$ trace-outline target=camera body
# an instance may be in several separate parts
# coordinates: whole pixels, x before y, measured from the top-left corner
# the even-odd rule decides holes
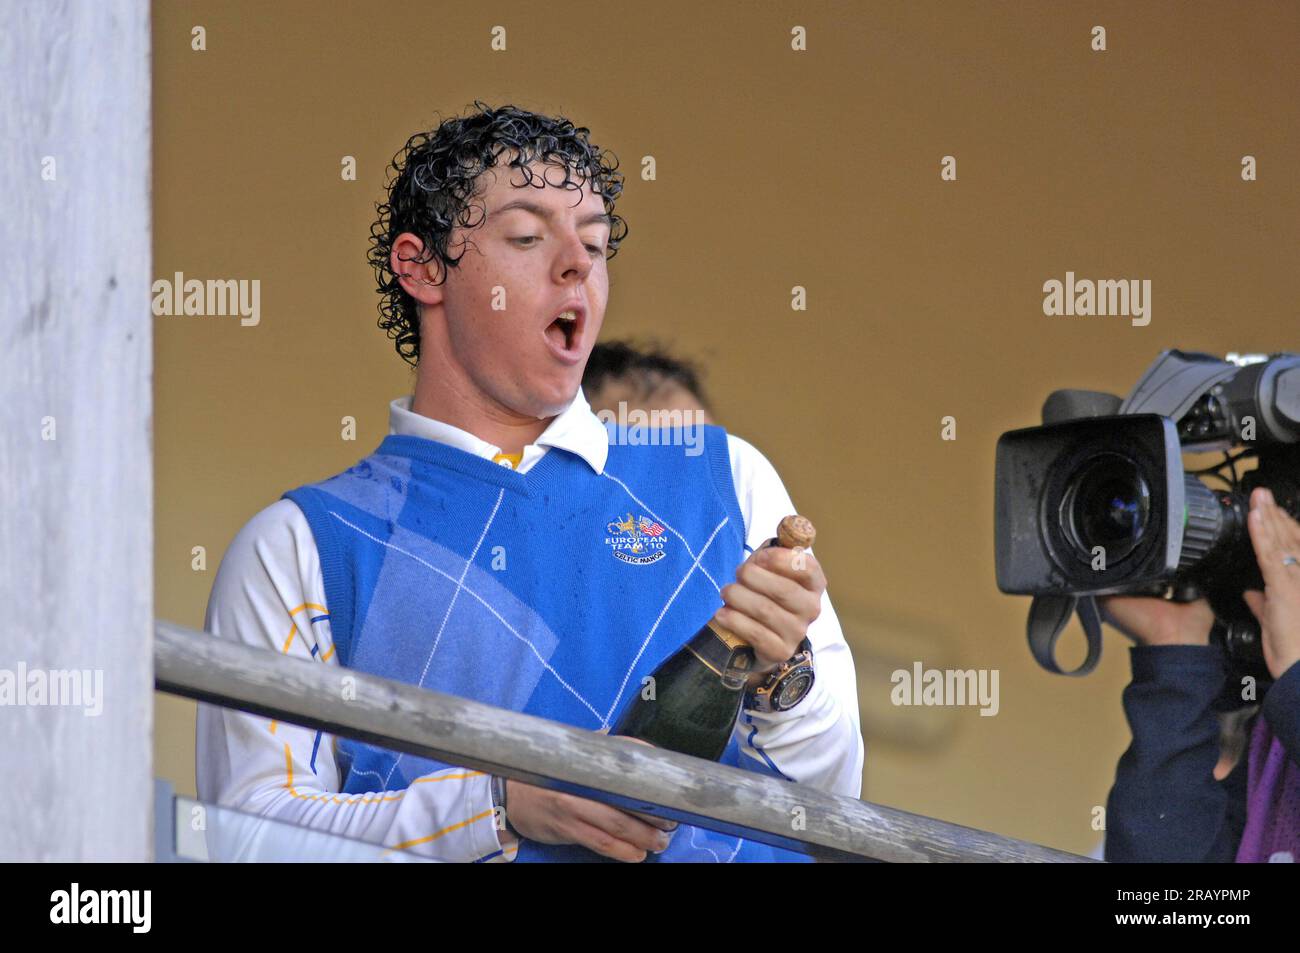
[[[1251,490],[1261,485],[1271,490],[1278,504],[1300,519],[1300,354],[1215,357],[1173,350],[1162,352],[1127,399],[1088,391],[1056,391],[1044,406],[1044,425],[1006,432],[998,440],[995,481],[995,556],[998,587],[1003,593],[1035,596],[1030,622],[1030,642],[1041,664],[1059,672],[1044,658],[1079,600],[1088,599],[1092,614],[1083,616],[1090,643],[1089,670],[1099,654],[1099,627],[1091,597],[1120,593],[1168,596],[1181,602],[1205,596],[1217,617],[1212,637],[1224,647],[1234,674],[1267,679],[1257,622],[1240,593],[1264,587],[1246,525]],[[1224,463],[1191,472],[1183,466],[1183,453],[1224,451]],[[1255,468],[1238,475],[1237,464],[1248,457],[1258,460]],[[1056,609],[1042,613],[1039,601]]]

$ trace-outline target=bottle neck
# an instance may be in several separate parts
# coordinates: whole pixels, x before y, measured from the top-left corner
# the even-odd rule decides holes
[[[687,644],[687,648],[705,665],[719,677],[724,687],[734,691],[745,688],[754,665],[755,656],[752,648],[732,632],[711,621],[702,628]]]

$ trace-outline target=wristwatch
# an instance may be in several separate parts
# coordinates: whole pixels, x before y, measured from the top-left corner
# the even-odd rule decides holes
[[[783,663],[767,677],[767,681],[747,692],[747,707],[760,712],[784,712],[794,707],[807,696],[815,680],[811,642],[805,638],[794,656]]]

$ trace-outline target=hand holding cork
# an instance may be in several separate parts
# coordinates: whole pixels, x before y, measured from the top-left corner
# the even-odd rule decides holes
[[[820,614],[827,581],[816,558],[808,550],[815,540],[815,529],[810,521],[802,516],[792,515],[781,520],[776,536],[750,555],[737,571],[736,580],[721,589],[724,605],[714,616],[715,621],[751,646],[755,653],[755,677],[773,670],[797,653],[810,625]]]

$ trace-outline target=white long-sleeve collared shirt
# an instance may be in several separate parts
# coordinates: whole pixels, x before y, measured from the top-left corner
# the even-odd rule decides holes
[[[489,775],[457,767],[420,777],[404,790],[344,795],[332,735],[201,702],[197,720],[196,775],[200,800],[439,859],[453,861],[513,861],[517,848],[501,846],[494,821]],[[256,514],[237,534],[222,559],[207,608],[205,628],[215,636],[336,666],[318,550],[305,516],[294,502],[282,498]],[[859,797],[864,758],[853,661],[828,595],[823,597],[821,615],[809,628],[816,676],[813,688],[795,708],[776,714],[743,710],[736,728],[743,755],[768,762],[787,778],[836,794]],[[773,535],[781,518],[796,511],[772,464],[748,442],[728,434],[729,456],[748,546],[754,550]],[[566,451],[579,455],[598,473],[604,470],[610,435],[579,390],[573,401],[523,453],[516,469],[525,473],[547,452]],[[500,449],[457,427],[411,412],[411,395],[390,402],[390,432],[435,440],[488,459],[502,461]]]

